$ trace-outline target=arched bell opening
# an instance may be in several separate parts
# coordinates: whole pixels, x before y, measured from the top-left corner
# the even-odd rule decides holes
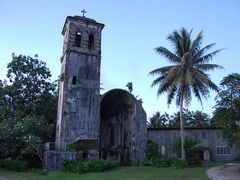
[[[114,159],[119,160],[124,163],[125,162],[131,162],[131,157],[133,153],[133,147],[135,143],[135,123],[136,105],[135,98],[131,94],[124,90],[120,89],[114,89],[104,94],[102,98],[100,109],[101,113],[100,118],[101,118],[100,127],[100,154],[101,158],[108,159]]]

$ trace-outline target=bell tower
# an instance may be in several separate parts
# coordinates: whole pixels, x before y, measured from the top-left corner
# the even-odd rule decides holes
[[[92,147],[89,149],[98,149],[99,140],[100,116],[100,75],[101,53],[101,32],[104,27],[104,24],[99,23],[92,19],[86,18],[83,12],[83,16],[67,16],[62,32],[64,37],[63,52],[61,60],[61,70],[59,94],[57,122],[56,135],[56,142],[59,148],[63,147],[72,143],[79,142],[92,142],[84,144]]]

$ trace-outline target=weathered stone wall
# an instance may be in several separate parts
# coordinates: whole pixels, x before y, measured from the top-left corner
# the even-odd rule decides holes
[[[136,135],[135,139],[136,139],[135,159],[136,160],[143,160],[145,157],[145,152],[147,140],[147,118],[146,113],[143,108],[142,106],[142,102],[139,100],[137,100],[137,105],[136,120],[136,124],[135,128]]]
[[[101,31],[104,25],[96,22],[94,20],[83,17],[76,16],[72,17],[68,16],[66,20],[62,33],[64,37],[63,55],[61,61],[61,76],[58,107],[58,116],[56,134],[56,141],[58,145],[62,143],[69,144],[81,140],[99,140],[99,125],[100,113],[99,109],[100,105],[100,73],[101,51]],[[81,34],[80,43],[78,47],[76,44],[76,36],[77,32]],[[89,39],[90,35],[94,37],[93,46],[89,47]]]
[[[102,158],[108,158],[112,156],[116,158],[116,155],[119,160],[126,160],[129,158],[130,162],[133,163],[137,161],[145,158],[145,150],[147,138],[146,117],[146,113],[142,107],[142,103],[135,98],[134,96],[125,90],[119,89],[113,89],[103,95],[101,103],[101,128],[100,132],[101,144],[100,143]]]
[[[58,112],[56,134],[56,143],[59,149],[74,142],[77,146],[78,150],[87,153],[87,159],[92,160],[99,158],[99,154],[100,132],[100,122],[103,122],[100,118],[100,77],[101,55],[101,31],[104,25],[88,18],[76,16],[72,17],[68,16],[66,20],[64,26],[62,33],[64,37],[63,54],[61,60],[61,72],[59,93]],[[132,162],[145,158],[145,150],[147,133],[146,126],[146,114],[140,101],[136,100],[136,98],[125,90],[112,90],[117,93],[110,97],[117,100],[109,102],[105,111],[108,116],[105,123],[101,128],[101,143],[110,155],[111,148],[118,153],[118,157],[126,158],[128,155]],[[52,155],[50,152],[49,157],[59,159],[66,158],[58,154]],[[117,135],[111,140],[111,130]],[[110,141],[114,142],[112,145]]]

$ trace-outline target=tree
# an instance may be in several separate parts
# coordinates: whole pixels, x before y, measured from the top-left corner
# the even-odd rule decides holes
[[[201,111],[194,111],[196,112],[192,112],[192,119],[193,120],[189,121],[189,126],[192,127],[209,127],[210,125],[210,120],[211,122],[209,115],[205,113],[204,113]]]
[[[180,120],[181,136],[182,160],[185,160],[184,139],[184,126],[183,111],[184,103],[188,107],[192,98],[192,93],[195,95],[202,105],[202,97],[206,98],[209,93],[209,88],[217,92],[218,88],[210,79],[208,74],[206,74],[207,71],[222,68],[221,66],[214,64],[207,64],[215,55],[221,51],[221,49],[208,53],[206,52],[216,45],[213,43],[201,48],[203,38],[203,34],[202,30],[192,42],[191,35],[192,31],[188,32],[185,28],[181,28],[179,31],[175,31],[170,34],[167,38],[170,42],[173,47],[173,52],[164,47],[156,47],[156,52],[165,57],[172,65],[158,68],[148,73],[153,76],[157,75],[158,76],[153,82],[151,86],[158,86],[157,96],[167,92],[167,102],[169,106],[173,99],[176,98],[176,105],[180,107]]]
[[[132,82],[128,82],[126,85],[126,87],[127,87],[129,92],[132,93],[133,89],[133,85]]]
[[[50,70],[46,67],[46,63],[45,63],[37,58],[37,55],[33,58],[29,56],[20,55],[18,56],[12,53],[12,61],[7,65],[8,70],[7,75],[9,82],[9,84],[5,86],[5,90],[8,98],[8,101],[11,105],[13,113],[18,113],[18,116],[23,117],[30,114],[36,110],[40,110],[41,108],[34,107],[39,104],[39,100],[43,96],[47,96],[47,94],[56,95],[57,84],[51,82],[50,77],[51,79],[51,74]]]
[[[141,96],[137,95],[133,95],[132,93],[133,89],[133,83],[132,82],[128,82],[126,85],[126,86],[128,89],[129,93],[130,93],[139,101],[143,103],[143,99],[139,97]]]
[[[170,116],[169,125],[169,127],[180,127],[180,113],[179,111]],[[187,110],[188,109],[183,108],[183,113],[182,111],[184,122],[184,127],[189,127],[189,125],[192,120],[192,112]]]
[[[148,123],[148,127],[150,128],[154,128],[167,127],[167,123],[169,120],[169,115],[166,113],[162,115],[161,114],[158,110],[157,112],[155,112],[152,116],[151,118],[150,116],[150,122]]]
[[[195,153],[196,153],[197,148],[196,150],[195,146],[199,143],[200,143],[199,141],[190,137],[186,137],[185,149],[186,151],[186,158],[187,160],[191,160],[197,158]],[[173,146],[173,150],[175,151],[178,158],[181,157],[181,140],[180,138],[176,138],[172,145]]]
[[[156,142],[152,140],[148,140],[146,146],[146,158],[150,160],[151,158],[152,160],[159,157],[159,146]]]
[[[0,81],[0,154],[0,158],[5,158],[9,157],[13,159],[23,159],[31,161],[28,158],[34,154],[40,157],[36,152],[40,152],[40,150],[44,143],[55,140],[55,128],[57,112],[57,101],[58,97],[57,90],[57,81],[51,82],[50,78],[51,76],[50,70],[46,67],[46,63],[40,60],[35,56],[34,58],[22,55],[17,56],[13,53],[12,60],[8,65],[7,79],[4,82]],[[32,148],[32,152],[28,150]]]
[[[215,126],[222,127],[222,130],[221,130],[223,138],[227,140],[230,145],[235,145],[239,147],[240,147],[240,125],[239,127],[238,122],[240,119],[240,74],[236,73],[233,73],[223,78],[223,79],[220,84],[221,89],[218,94],[216,98],[217,102],[216,103],[215,110],[213,116],[213,120],[215,124]]]

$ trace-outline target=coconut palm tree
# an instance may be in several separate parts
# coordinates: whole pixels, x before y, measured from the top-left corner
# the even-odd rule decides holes
[[[167,93],[167,103],[169,106],[174,98],[176,101],[176,105],[180,107],[180,118],[181,140],[181,159],[185,161],[184,134],[184,128],[183,109],[184,105],[188,107],[192,98],[192,94],[197,97],[202,106],[202,97],[207,98],[210,89],[215,91],[219,91],[217,85],[213,83],[210,79],[208,74],[206,74],[207,71],[221,68],[223,67],[215,64],[209,64],[209,62],[215,55],[219,53],[222,49],[216,50],[212,52],[208,53],[207,51],[214,47],[215,43],[210,44],[202,48],[201,47],[202,42],[203,38],[203,32],[201,31],[193,41],[191,37],[192,29],[189,33],[185,28],[181,28],[181,29],[177,31],[173,31],[167,38],[173,47],[173,51],[161,46],[156,48],[156,52],[166,58],[172,65],[158,68],[148,73],[153,76],[157,76],[157,78],[153,81],[151,86],[158,86],[157,96],[165,92]]]
[[[167,123],[169,120],[169,116],[166,112],[163,114],[162,114],[158,111],[156,112],[155,112],[149,120],[151,120],[148,123],[148,127],[151,128],[156,128],[167,127]]]

